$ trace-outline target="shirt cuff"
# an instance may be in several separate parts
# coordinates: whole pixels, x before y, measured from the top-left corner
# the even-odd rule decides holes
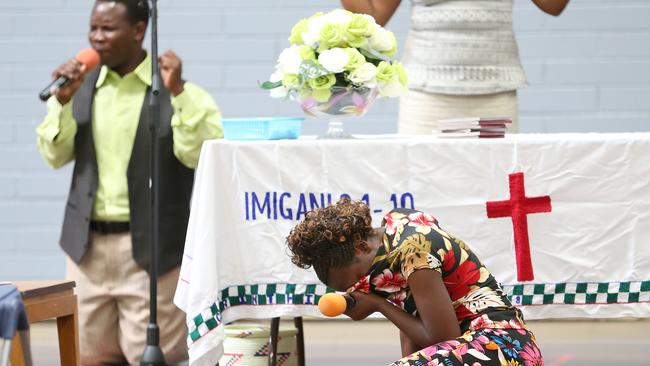
[[[48,115],[52,118],[47,118],[45,123],[38,127],[38,133],[45,141],[54,142],[61,135],[65,135],[73,129],[74,125],[72,110],[72,102],[69,102],[62,106],[54,95],[47,100]]]
[[[200,100],[201,96],[200,94],[201,90],[190,82],[185,82],[183,92],[176,96],[171,96],[171,103],[175,113],[179,118],[174,119],[172,123],[172,127],[184,126],[192,129],[196,124],[200,122],[204,110],[199,107],[196,102]]]

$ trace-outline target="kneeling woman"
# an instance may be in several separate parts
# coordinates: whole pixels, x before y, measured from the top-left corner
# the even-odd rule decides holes
[[[397,366],[408,365],[544,365],[533,335],[526,327],[521,312],[512,305],[496,280],[466,244],[440,228],[434,217],[422,212],[404,209],[393,210],[384,217],[381,227],[372,228],[369,208],[363,203],[342,199],[335,205],[311,211],[291,232],[287,239],[293,263],[302,268],[314,267],[316,274],[323,283],[339,291],[347,291],[356,301],[356,305],[344,313],[353,319],[360,320],[375,312],[380,312],[400,329],[400,339],[403,358],[392,364]]]

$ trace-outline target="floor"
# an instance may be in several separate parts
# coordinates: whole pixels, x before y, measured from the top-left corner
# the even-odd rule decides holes
[[[535,332],[547,366],[597,366],[601,365],[614,366],[650,366],[650,319],[639,319],[609,321],[529,321],[530,328]],[[307,366],[353,365],[358,366],[385,365],[399,358],[399,345],[397,331],[391,324],[383,320],[370,320],[359,322],[341,321],[305,320],[305,331],[306,362]],[[50,366],[59,365],[55,322],[46,322],[33,325],[31,332],[34,366]]]

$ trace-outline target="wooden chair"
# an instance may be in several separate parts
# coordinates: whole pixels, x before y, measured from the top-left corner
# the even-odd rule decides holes
[[[56,319],[58,332],[61,365],[79,365],[79,349],[78,326],[77,298],[74,293],[75,281],[20,281],[14,283],[21,293],[29,323],[33,323],[49,319]],[[17,338],[12,342],[11,366],[24,366],[22,342]]]

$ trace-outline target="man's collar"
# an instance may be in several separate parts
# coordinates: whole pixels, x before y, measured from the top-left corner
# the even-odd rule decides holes
[[[148,86],[151,86],[152,72],[151,56],[147,53],[145,58],[131,73],[135,74],[142,82]],[[110,72],[115,72],[111,70],[105,65],[102,65],[95,87],[98,88],[102,86],[105,82]]]

